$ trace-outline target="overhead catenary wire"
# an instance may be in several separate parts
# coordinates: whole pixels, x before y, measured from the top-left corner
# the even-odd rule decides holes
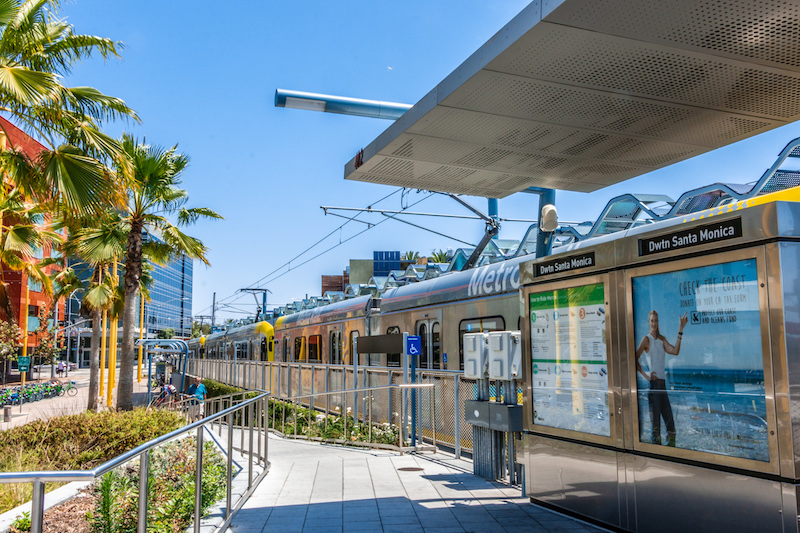
[[[281,265],[248,286],[261,287],[279,278],[292,270],[300,267],[371,229],[385,222],[387,219],[382,220],[343,240],[341,238],[339,243],[298,264],[291,265],[296,261],[330,237],[341,230],[345,226],[351,222],[369,223],[355,219],[360,213],[351,218],[346,218],[345,222]],[[400,188],[369,204],[368,209],[377,204],[406,189]],[[218,301],[217,305],[224,304],[232,300],[235,302],[243,295],[234,293]],[[409,208],[433,196],[436,193],[430,193],[423,198],[407,206]],[[279,272],[286,267],[288,269],[273,278],[270,277]],[[207,306],[200,311],[200,313],[210,310],[212,306]]]

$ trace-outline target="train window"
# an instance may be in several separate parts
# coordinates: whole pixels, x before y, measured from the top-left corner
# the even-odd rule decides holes
[[[294,361],[305,361],[304,343],[305,337],[296,337],[294,344]]]
[[[260,348],[260,352],[261,350],[260,357],[261,361],[268,361],[267,339],[265,338],[261,340]],[[269,343],[271,347],[272,342],[271,339]]]
[[[392,353],[387,355],[387,366],[392,367],[401,367],[401,353]],[[396,326],[387,328],[386,334],[395,334],[400,335],[401,333],[400,328]]]
[[[432,349],[433,369],[441,369],[441,352],[440,329],[440,325],[438,322],[434,322],[431,327],[432,345]]]
[[[308,361],[313,362],[322,362],[322,340],[321,335],[313,335],[309,337],[308,346]]]
[[[330,341],[330,359],[329,364],[341,364],[341,352],[339,342],[339,331],[332,331],[329,333]]]
[[[502,316],[492,316],[494,317],[479,318],[462,320],[459,324],[459,366],[460,370],[464,370],[463,342],[463,338],[466,333],[473,333],[497,331],[505,331],[505,324]]]
[[[247,342],[239,342],[235,344],[235,356],[237,360],[248,359],[249,353],[249,349],[248,351],[249,346]]]
[[[426,369],[429,368],[429,360],[428,356],[429,352],[429,347],[427,331],[427,326],[425,322],[418,323],[417,334],[421,340],[421,352],[419,355],[417,362],[417,367]]]

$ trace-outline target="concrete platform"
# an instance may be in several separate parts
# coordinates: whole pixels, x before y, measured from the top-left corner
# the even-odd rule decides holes
[[[568,533],[597,532],[605,530],[534,505],[521,496],[519,488],[487,481],[473,475],[471,462],[441,453],[402,455],[392,452],[324,445],[271,436],[269,442],[270,472],[234,519],[228,531],[237,533],[346,532],[515,532]]]

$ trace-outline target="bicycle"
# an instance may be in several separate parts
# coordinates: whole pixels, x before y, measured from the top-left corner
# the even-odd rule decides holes
[[[61,387],[59,392],[59,396],[63,396],[65,393],[70,396],[76,396],[78,393],[78,391],[74,381],[70,381]]]

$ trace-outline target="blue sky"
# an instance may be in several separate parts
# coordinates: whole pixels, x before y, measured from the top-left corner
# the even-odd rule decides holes
[[[239,2],[222,4],[176,0],[79,0],[64,4],[61,13],[80,33],[100,35],[126,43],[121,60],[92,59],[75,69],[67,81],[71,85],[89,85],[125,100],[141,116],[142,124],[109,124],[106,129],[116,136],[127,130],[152,144],[175,145],[192,159],[184,182],[193,206],[211,207],[226,220],[198,224],[188,231],[208,245],[211,268],[195,263],[193,314],[210,314],[213,292],[223,304],[218,317],[241,317],[255,309],[253,295],[235,294],[238,289],[258,285],[270,288],[269,304],[281,304],[319,293],[321,274],[340,274],[350,258],[371,258],[373,250],[419,251],[422,255],[461,244],[390,220],[305,264],[299,264],[363,230],[363,224],[350,223],[335,232],[344,220],[323,214],[320,205],[401,209],[400,193],[376,205],[377,201],[397,190],[391,187],[343,180],[343,165],[389,125],[389,121],[274,108],[274,89],[281,88],[414,104],[527,5],[527,1],[482,2],[471,0],[455,2],[407,0],[403,3],[376,1]],[[626,192],[667,194],[675,198],[688,189],[717,181],[743,183],[757,180],[789,140],[800,136],[800,126],[796,123],[589,195],[560,192],[556,198],[561,220],[595,219],[609,198]],[[484,229],[481,222],[413,217],[410,221],[469,242],[477,242]],[[521,194],[500,200],[500,217],[536,219],[537,197]],[[420,202],[412,211],[469,214],[451,199],[435,197]],[[501,238],[521,238],[528,224],[504,224]],[[291,270],[281,266],[333,231],[331,236],[294,262]],[[486,210],[485,199],[470,198],[474,206]],[[423,199],[424,194],[410,193],[407,204]]]

